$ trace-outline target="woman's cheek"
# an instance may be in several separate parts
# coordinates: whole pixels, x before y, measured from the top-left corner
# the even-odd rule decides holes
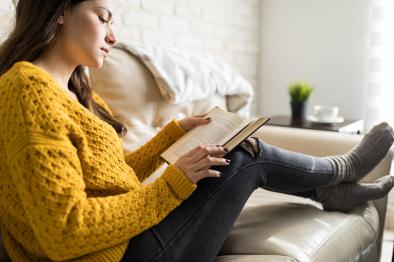
[[[86,24],[86,32],[89,32],[90,37],[91,41],[93,41],[97,40],[100,34],[100,30],[103,26],[97,18],[95,19],[90,19]]]

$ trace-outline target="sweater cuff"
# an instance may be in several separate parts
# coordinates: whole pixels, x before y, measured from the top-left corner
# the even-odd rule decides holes
[[[182,200],[184,200],[188,198],[194,191],[196,189],[197,185],[193,183],[185,176],[181,170],[174,165],[169,165],[164,172],[162,176],[162,177],[170,186]]]
[[[165,126],[164,129],[171,137],[172,139],[176,141],[177,140],[185,134],[186,132],[180,125],[178,120],[174,118],[174,119]]]

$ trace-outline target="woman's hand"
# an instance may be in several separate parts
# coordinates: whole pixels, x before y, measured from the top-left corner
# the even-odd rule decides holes
[[[209,118],[205,117],[207,114],[206,112],[205,114],[190,116],[186,117],[178,122],[181,127],[186,131],[188,131],[195,127],[195,126],[202,125],[209,123],[212,120],[208,117]]]
[[[213,170],[209,169],[210,166],[215,165],[229,165],[231,161],[222,157],[229,151],[227,149],[220,146],[214,145],[207,145],[205,146],[199,146],[193,149],[178,159],[175,164],[179,169],[183,171],[186,176],[191,182],[196,183],[203,178],[208,177],[220,177],[220,172]]]

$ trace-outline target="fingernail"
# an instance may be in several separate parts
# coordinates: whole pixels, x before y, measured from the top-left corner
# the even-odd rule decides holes
[[[228,152],[228,148],[224,148],[224,151],[227,152]]]
[[[221,176],[221,172],[219,172],[218,174],[219,178]]]
[[[232,162],[228,159],[226,159],[226,162],[228,163]]]
[[[211,120],[211,117],[206,117],[205,120]]]
[[[220,145],[216,145],[216,147],[220,147]]]

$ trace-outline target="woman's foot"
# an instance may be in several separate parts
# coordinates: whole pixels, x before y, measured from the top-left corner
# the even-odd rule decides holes
[[[326,157],[334,167],[334,177],[333,175],[332,185],[342,182],[356,182],[366,175],[384,158],[394,142],[394,132],[391,126],[384,122],[375,126],[364,136],[362,140],[357,146],[347,153],[343,155],[341,155]]]
[[[321,203],[324,209],[328,211],[336,211],[347,212],[360,205],[367,201],[381,198],[388,194],[390,190],[394,187],[394,176],[387,175],[387,176],[382,177],[372,183],[359,184],[355,183],[347,183],[345,182],[337,185],[326,187],[319,188],[315,190],[315,195],[311,198]]]

